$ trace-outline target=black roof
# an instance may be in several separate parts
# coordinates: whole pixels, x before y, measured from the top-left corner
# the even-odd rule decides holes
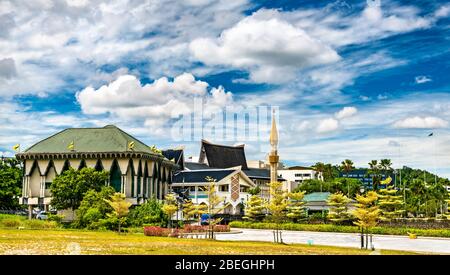
[[[232,173],[236,171],[234,170],[214,170],[211,169],[207,170],[185,171],[181,171],[177,173],[173,176],[172,183],[191,183],[206,182],[206,177],[211,177],[215,179],[216,181],[220,181],[221,180]]]
[[[209,166],[215,168],[229,168],[239,166],[241,166],[243,170],[248,169],[244,149],[244,145],[234,146],[219,145],[210,143],[206,140],[202,140],[201,153],[200,151],[199,162],[204,164],[206,159],[207,159]]]
[[[269,169],[259,168],[248,168],[247,170],[243,170],[244,173],[251,179],[265,179],[270,180],[270,171]],[[278,177],[278,180],[285,180],[281,177]]]
[[[179,166],[181,170],[184,170],[184,157],[183,150],[181,149],[169,149],[167,150],[162,150],[162,153],[164,157],[170,160],[174,159],[175,163]]]
[[[210,169],[214,169],[203,163],[191,162],[185,162],[185,168],[191,170],[199,170]]]

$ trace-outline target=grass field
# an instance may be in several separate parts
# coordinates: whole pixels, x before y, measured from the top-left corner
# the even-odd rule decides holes
[[[259,242],[248,242],[216,241],[200,239],[181,239],[161,237],[148,237],[141,234],[118,234],[114,232],[77,231],[73,230],[29,230],[1,229],[0,234],[0,254],[95,254],[100,255],[115,254],[143,254],[166,255],[225,255],[255,255],[259,254],[272,255],[280,254],[285,255],[297,254],[302,255],[354,255],[369,254],[373,252],[357,249],[321,246],[295,245],[288,245]],[[380,254],[414,254],[406,252],[382,250]]]

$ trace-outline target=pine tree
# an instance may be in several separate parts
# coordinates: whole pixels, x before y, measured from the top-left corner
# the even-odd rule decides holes
[[[305,211],[304,207],[305,203],[303,200],[305,193],[305,191],[301,192],[298,192],[288,193],[288,201],[287,212],[288,210],[287,217],[289,218],[296,222],[301,218],[305,216]]]
[[[449,200],[445,200],[447,203],[447,213],[442,215],[447,219],[450,219],[450,208],[449,210],[450,202],[450,198]]]
[[[288,198],[287,193],[282,190],[282,183],[278,182],[273,182],[269,184],[270,188],[270,198],[268,208],[270,215],[271,220],[276,223],[276,228],[274,231],[274,242],[278,243],[282,243],[281,232],[279,229],[279,225],[285,220],[286,216],[287,209],[288,203]]]
[[[327,201],[327,203],[330,207],[330,209],[328,215],[328,219],[334,223],[339,224],[350,219],[350,214],[348,211],[348,204],[349,204],[351,200],[346,196],[340,192],[337,192],[337,193],[330,195]]]
[[[165,199],[164,204],[162,208],[163,212],[169,217],[169,228],[173,227],[172,226],[172,218],[174,213],[178,210],[177,201],[175,194],[171,193],[165,195]]]
[[[123,224],[124,223],[129,212],[129,209],[131,205],[131,203],[127,202],[124,194],[120,193],[115,193],[111,196],[110,200],[103,199],[113,208],[113,213],[109,213],[108,216],[111,217],[115,216],[118,220],[118,231],[120,235],[121,229],[121,224]]]
[[[198,216],[199,218],[199,224],[201,215],[206,213],[207,211],[207,206],[203,204],[200,204],[196,205],[192,203],[192,200],[187,200],[183,205],[183,216],[185,221],[188,221],[195,216]]]
[[[365,230],[366,233],[366,250],[368,247],[368,240],[369,232],[370,228],[374,227],[378,222],[380,214],[380,210],[376,203],[377,203],[378,197],[377,193],[373,191],[369,191],[365,196],[358,195],[356,196],[357,204],[355,204],[356,208],[352,213],[357,220],[353,223],[359,226],[362,230],[361,237],[363,241],[363,236]]]
[[[223,200],[220,196],[217,195],[216,186],[216,181],[215,179],[208,176],[205,180],[209,183],[206,187],[206,192],[208,196],[208,214],[209,218],[208,222],[209,226],[209,231],[207,237],[211,239],[214,239],[214,229],[215,225],[220,223],[222,220],[222,218],[217,218],[213,219],[212,217],[220,212],[224,209],[230,204],[228,203],[226,204],[221,207],[219,207],[220,203],[221,205]]]
[[[265,210],[264,200],[258,195],[252,195],[249,199],[246,205],[245,210],[245,215],[243,218],[250,221],[261,221],[264,216],[264,208]]]
[[[398,191],[392,185],[388,185],[386,189],[380,189],[378,192],[379,201],[378,204],[380,208],[381,212],[380,220],[385,221],[390,221],[397,218],[401,217],[404,211],[402,207],[404,203],[402,199],[402,195],[397,195]]]

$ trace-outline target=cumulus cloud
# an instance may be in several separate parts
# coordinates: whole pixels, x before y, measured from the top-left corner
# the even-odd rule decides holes
[[[233,1],[218,1],[196,0],[184,3],[174,3],[170,0],[153,1],[117,0],[63,0],[59,1],[45,0],[36,1],[18,0],[0,0],[0,58],[13,58],[17,69],[17,76],[7,82],[0,81],[0,96],[11,96],[25,94],[33,95],[44,92],[49,94],[68,90],[74,86],[83,87],[90,85],[98,86],[107,83],[91,77],[97,74],[106,74],[121,67],[137,68],[141,74],[148,74],[153,80],[162,76],[174,77],[197,66],[190,61],[188,47],[184,45],[196,38],[207,35],[212,36],[220,34],[222,30],[230,27],[245,16],[242,12],[248,5],[247,0]],[[161,55],[166,49],[174,49],[177,53]]]
[[[328,133],[337,130],[339,127],[339,121],[333,118],[327,118],[329,119],[324,119],[320,121],[316,129],[317,132],[320,133]]]
[[[416,117],[412,117],[397,121],[393,125],[394,128],[415,128],[419,129],[436,128],[445,128],[448,126],[448,122],[440,118],[436,117],[428,116],[429,117],[424,117],[414,116]]]
[[[425,83],[433,81],[432,80],[432,79],[426,76],[416,76],[415,79],[415,83],[417,84],[421,84]]]
[[[199,38],[190,43],[190,49],[194,57],[208,65],[225,65],[250,70],[250,80],[257,82],[284,82],[293,78],[295,70],[320,65],[334,63],[340,59],[339,55],[330,47],[311,37],[304,30],[295,27],[291,24],[278,18],[266,19],[261,19],[256,16],[251,16],[242,20],[234,26],[222,32],[219,38],[215,39],[209,38]]]
[[[340,120],[341,119],[347,118],[355,115],[358,111],[356,107],[345,107],[335,114],[335,117]]]
[[[205,104],[205,111],[212,112],[231,104],[233,100],[231,92],[226,92],[222,86],[214,87],[210,89],[208,83],[195,79],[193,75],[188,73],[184,73],[176,77],[171,81],[165,77],[160,78],[149,84],[142,85],[140,81],[133,75],[125,75],[121,76],[116,80],[97,89],[89,86],[76,94],[77,100],[81,107],[83,113],[91,115],[108,114],[118,117],[126,121],[132,121],[138,119],[143,120],[145,125],[154,129],[161,130],[170,119],[177,118],[181,115],[187,115],[194,112],[194,98],[201,98]]]

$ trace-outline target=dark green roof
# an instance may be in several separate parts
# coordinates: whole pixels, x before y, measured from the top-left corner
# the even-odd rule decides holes
[[[108,125],[102,128],[69,128],[55,134],[35,144],[26,150],[24,153],[60,153],[83,152],[131,152],[131,151],[154,154],[147,145],[138,140],[117,127],[113,125]],[[130,142],[134,142],[134,150],[127,149]],[[74,144],[74,151],[71,151],[68,147],[73,140]]]
[[[331,193],[329,192],[312,192],[314,193],[307,194],[304,196],[303,201],[308,202],[316,202],[327,201],[327,200]]]

